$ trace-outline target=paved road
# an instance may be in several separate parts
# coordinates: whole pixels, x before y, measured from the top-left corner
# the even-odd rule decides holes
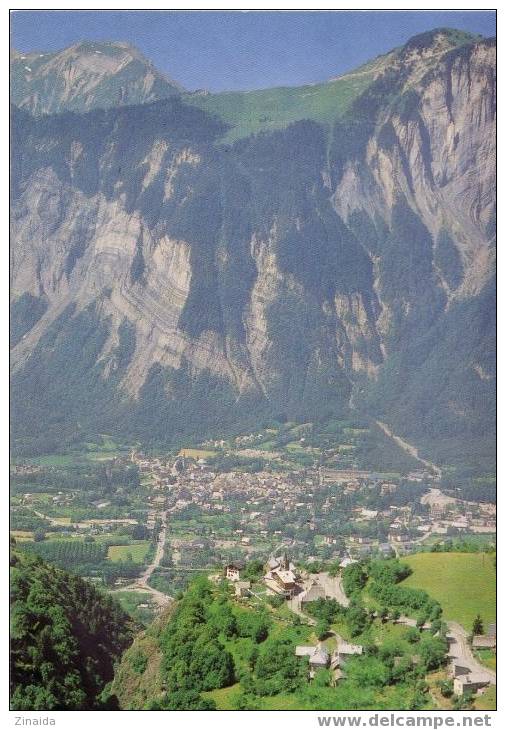
[[[473,655],[472,650],[467,641],[468,634],[462,626],[455,622],[448,622],[448,636],[450,643],[448,654],[449,658],[457,661],[461,665],[469,668],[473,672],[483,673],[489,677],[491,684],[496,684],[496,673],[492,670],[482,665]]]
[[[316,620],[305,613],[301,609],[300,604],[297,598],[293,598],[288,600],[286,604],[291,611],[299,616],[305,620],[308,624],[312,626],[316,625]]]
[[[164,553],[164,549],[167,535],[167,510],[160,514],[161,520],[161,527],[153,560],[144,571],[134,584],[127,586],[122,590],[137,592],[146,592],[150,593],[153,600],[158,606],[163,607],[173,600],[171,597],[152,587],[147,583],[155,570],[159,566]]]
[[[333,598],[339,603],[347,608],[350,602],[347,596],[346,596],[342,587],[341,576],[332,577],[327,573],[321,573],[315,576],[323,587],[325,591],[326,597]]]
[[[167,511],[165,511],[160,514],[161,520],[161,527],[153,560],[141,575],[138,580],[138,584],[146,586],[150,577],[159,565],[163,556],[167,533]]]

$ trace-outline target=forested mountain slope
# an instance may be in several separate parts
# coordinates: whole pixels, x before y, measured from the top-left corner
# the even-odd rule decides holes
[[[74,710],[107,709],[100,696],[107,683],[113,679],[114,665],[131,642],[137,627],[113,600],[80,578],[48,565],[40,558],[14,550],[11,559],[10,581],[11,595],[11,710]]]
[[[442,30],[419,36],[366,69],[367,81],[345,98],[327,88],[324,119],[303,104],[299,121],[293,107],[269,102],[280,114],[271,122],[260,114],[249,137],[250,126],[217,98],[176,96],[155,103],[35,118],[20,109],[13,109],[12,212],[12,289],[13,435],[19,451],[50,450],[97,431],[160,442],[244,426],[272,416],[309,420],[348,413],[351,408],[381,420],[435,461],[493,459],[495,388],[495,42]]]

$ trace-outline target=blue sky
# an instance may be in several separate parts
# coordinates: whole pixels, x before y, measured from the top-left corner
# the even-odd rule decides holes
[[[32,50],[47,51],[60,49],[81,40],[107,40],[126,41],[136,46],[159,68],[188,89],[206,88],[212,91],[263,88],[282,85],[298,85],[324,80],[349,70],[374,57],[404,43],[413,35],[437,27],[451,27],[491,36],[495,35],[495,11],[401,11],[373,12],[369,11],[309,12],[212,12],[44,11],[18,11],[11,13],[11,42],[15,49],[26,52]]]

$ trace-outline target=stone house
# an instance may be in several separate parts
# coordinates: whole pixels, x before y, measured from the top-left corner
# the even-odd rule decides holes
[[[478,690],[488,686],[490,683],[490,678],[486,673],[471,672],[468,674],[459,675],[454,678],[454,693],[459,696],[466,695],[475,694]]]

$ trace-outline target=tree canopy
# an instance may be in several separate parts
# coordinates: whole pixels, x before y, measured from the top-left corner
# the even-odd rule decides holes
[[[100,696],[107,683],[113,679],[115,662],[131,642],[136,627],[115,601],[80,578],[49,565],[37,556],[14,551],[11,560],[11,708],[15,710],[79,710],[104,709]]]

